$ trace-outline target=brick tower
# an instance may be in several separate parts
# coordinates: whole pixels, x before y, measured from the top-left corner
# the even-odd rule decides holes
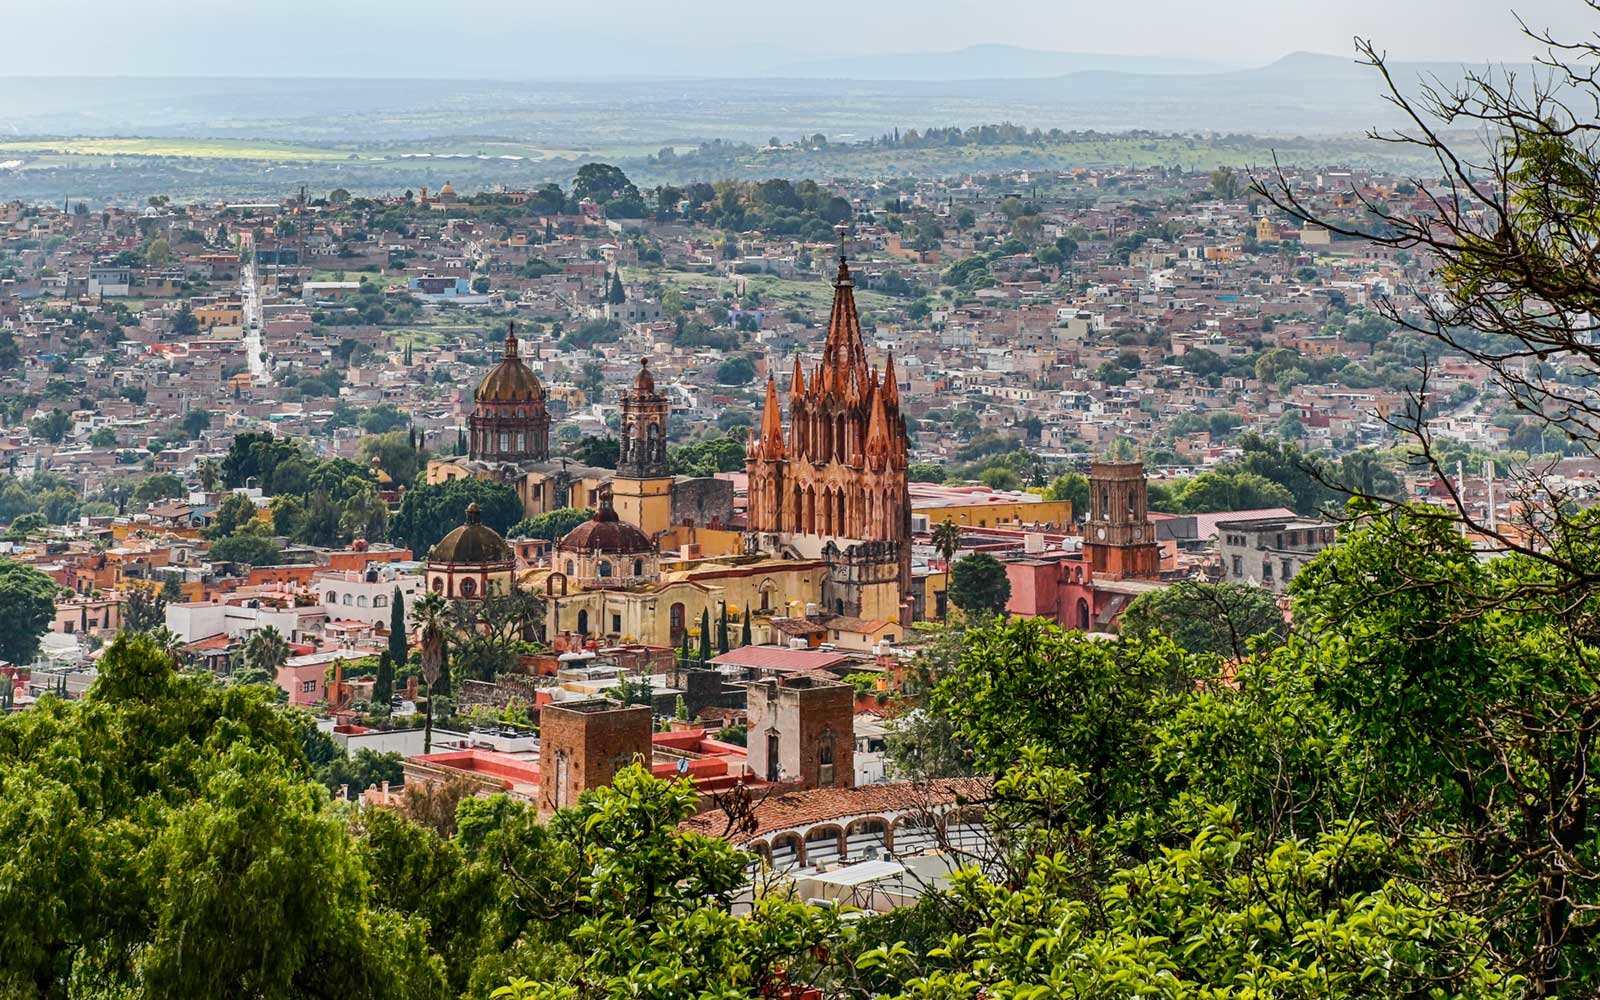
[[[624,706],[602,698],[585,701],[547,704],[540,710],[540,775],[539,808],[544,814],[575,805],[581,792],[610,784],[616,772],[641,759],[648,768],[652,758],[652,712],[648,706]]]
[[[1084,552],[1096,575],[1122,579],[1156,579],[1160,573],[1160,553],[1153,524],[1148,516],[1146,479],[1142,462],[1108,462],[1093,462],[1090,473],[1090,512],[1084,526]]]
[[[758,778],[769,781],[799,782],[805,787],[854,787],[854,688],[848,684],[801,675],[749,684],[747,701],[749,764]]]

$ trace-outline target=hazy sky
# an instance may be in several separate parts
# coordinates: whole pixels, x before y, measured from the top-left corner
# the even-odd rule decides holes
[[[1297,49],[1348,54],[1352,35],[1372,36],[1398,57],[1521,61],[1534,48],[1517,34],[1509,0],[1121,0],[816,0],[794,3],[759,0],[458,0],[0,0],[0,21],[11,36],[0,74],[285,75],[545,77],[652,74],[725,75],[753,73],[791,61],[823,56],[954,49],[982,41],[1079,52],[1179,55],[1256,65]],[[1578,0],[1521,0],[1514,8],[1533,24],[1573,35],[1600,29],[1600,20]]]

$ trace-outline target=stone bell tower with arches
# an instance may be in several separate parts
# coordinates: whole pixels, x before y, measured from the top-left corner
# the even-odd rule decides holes
[[[1090,473],[1090,512],[1084,526],[1084,552],[1096,575],[1109,578],[1132,579],[1154,579],[1160,576],[1160,551],[1154,525],[1148,515],[1147,484],[1142,462],[1092,462]]]
[[[641,359],[641,365],[631,388],[622,394],[618,467],[612,481],[612,496],[615,511],[620,519],[637,527],[654,539],[671,527],[673,479],[667,462],[667,424],[670,408],[668,398],[657,390],[647,359]]]

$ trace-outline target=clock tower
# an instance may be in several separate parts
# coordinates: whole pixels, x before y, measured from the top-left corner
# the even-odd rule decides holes
[[[1160,551],[1153,522],[1148,517],[1146,481],[1142,462],[1094,462],[1090,471],[1090,512],[1084,527],[1084,554],[1096,575],[1122,579],[1156,579],[1160,573]]]

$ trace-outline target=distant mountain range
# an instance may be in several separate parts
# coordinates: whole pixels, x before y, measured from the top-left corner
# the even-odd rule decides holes
[[[1383,83],[1377,72],[1346,57],[1297,52],[1259,68],[1196,68],[1182,60],[1044,52],[977,45],[957,52],[824,61],[782,66],[759,76],[568,81],[257,78],[0,77],[0,136],[65,135],[265,139],[352,143],[408,143],[446,137],[504,139],[567,148],[694,144],[714,139],[754,142],[818,132],[846,142],[903,129],[1008,121],[1042,129],[1246,133],[1262,135],[1347,135],[1398,124],[1396,110],[1382,101]],[[1388,67],[1400,85],[1414,90],[1424,78],[1458,82],[1464,67],[1449,63],[1397,62]],[[1529,67],[1512,67],[1526,80]]]
[[[986,79],[1022,79],[1052,77],[1087,71],[1106,71],[1162,75],[1211,72],[1240,67],[1214,61],[1180,57],[1116,55],[1038,50],[1007,45],[981,44],[947,52],[921,52],[867,55],[807,60],[776,66],[769,75],[779,77],[873,81],[940,81]]]

